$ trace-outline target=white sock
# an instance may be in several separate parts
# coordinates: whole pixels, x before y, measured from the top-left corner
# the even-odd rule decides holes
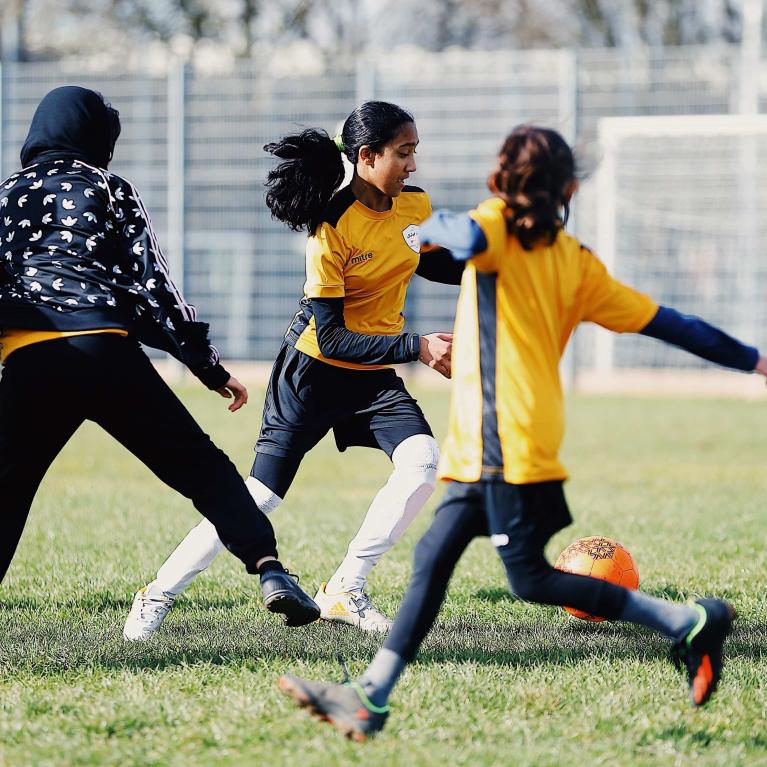
[[[164,594],[168,596],[175,597],[186,589],[198,574],[208,568],[217,555],[223,548],[215,527],[208,519],[205,518],[189,532],[159,569],[155,579],[148,587],[148,596]]]
[[[267,516],[273,512],[282,503],[283,499],[277,495],[261,481],[251,476],[246,478],[245,483],[252,497],[261,511]]]
[[[215,526],[206,517],[188,533],[157,572],[156,579],[147,586],[148,596],[157,596],[164,595],[174,597],[182,593],[200,573],[208,568],[218,554],[224,547],[219,538]],[[252,477],[247,477],[246,485],[259,508],[263,513],[267,514],[276,509],[282,500],[260,481]]]
[[[439,453],[436,441],[428,435],[414,435],[401,442],[394,451],[392,457],[394,469],[388,481],[375,497],[355,538],[350,542],[346,556],[336,572],[327,583],[326,594],[363,590],[368,575],[380,558],[399,540],[431,495],[436,484],[436,471]]]

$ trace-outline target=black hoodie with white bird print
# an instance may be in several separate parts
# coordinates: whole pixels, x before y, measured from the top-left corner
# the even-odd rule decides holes
[[[129,181],[106,170],[119,129],[116,115],[96,92],[69,87],[54,90],[40,103],[21,154],[23,168],[0,184],[0,327],[36,330],[71,331],[122,328],[138,341],[170,353],[189,367],[211,390],[223,387],[229,379],[215,348],[208,343],[208,325],[197,321],[195,308],[186,303],[169,274],[167,261],[160,247],[144,204],[136,188]]]

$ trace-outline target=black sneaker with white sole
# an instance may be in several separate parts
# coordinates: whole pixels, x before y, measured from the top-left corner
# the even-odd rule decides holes
[[[695,626],[673,647],[673,657],[677,667],[685,666],[688,678],[691,702],[697,707],[706,703],[716,689],[721,676],[724,663],[723,652],[723,644],[730,631],[736,614],[733,606],[724,600],[714,599],[699,599],[692,605],[699,612],[699,619]]]
[[[305,625],[317,621],[320,616],[320,609],[311,597],[302,590],[298,584],[298,577],[285,570],[270,569],[260,575],[260,583],[265,605],[270,612],[281,614],[285,616],[285,624],[292,627]]]

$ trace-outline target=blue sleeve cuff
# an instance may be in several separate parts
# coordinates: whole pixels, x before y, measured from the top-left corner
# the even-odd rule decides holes
[[[754,370],[759,360],[759,351],[755,348],[744,344],[728,335],[721,330],[694,316],[685,315],[671,308],[660,306],[655,316],[640,333],[680,347],[702,358],[729,368],[750,372]]]
[[[444,210],[438,210],[420,227],[421,244],[435,244],[441,246],[450,251],[453,259],[464,261],[487,249],[488,245],[486,237],[479,224],[466,213],[457,214]]]

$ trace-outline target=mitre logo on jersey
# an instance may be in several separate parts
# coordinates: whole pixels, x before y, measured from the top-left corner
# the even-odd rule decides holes
[[[419,253],[420,251],[420,230],[418,226],[414,224],[411,224],[404,229],[402,233],[404,239],[407,244],[414,252]]]
[[[371,252],[364,252],[366,253],[361,253],[351,258],[351,264],[354,265],[362,263],[371,260],[375,255]]]

